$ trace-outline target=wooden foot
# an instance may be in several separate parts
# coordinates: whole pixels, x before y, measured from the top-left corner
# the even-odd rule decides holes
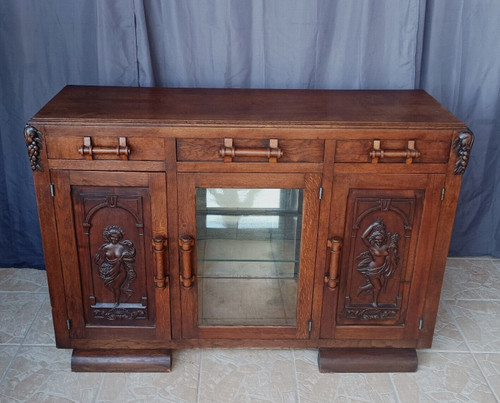
[[[323,373],[329,372],[350,373],[396,372],[416,372],[418,365],[417,353],[415,349],[377,348],[335,348],[331,349],[320,349],[318,353],[318,361],[319,371]]]
[[[74,349],[71,361],[71,369],[75,372],[170,372],[171,368],[171,350],[166,349],[148,350],[80,350]]]

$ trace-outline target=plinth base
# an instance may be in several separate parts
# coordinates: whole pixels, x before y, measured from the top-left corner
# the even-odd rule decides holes
[[[318,356],[318,361],[319,371],[323,373],[331,372],[346,373],[363,373],[386,372],[415,372],[418,367],[418,361],[415,349],[377,348],[335,348],[333,349],[319,349]]]
[[[74,349],[71,361],[71,369],[75,372],[170,372],[171,368],[172,356],[171,350],[166,349],[144,350],[80,350]]]

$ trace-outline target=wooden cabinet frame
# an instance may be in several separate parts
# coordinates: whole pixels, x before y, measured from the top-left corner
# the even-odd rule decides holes
[[[172,89],[68,86],[31,119],[24,133],[35,184],[57,347],[73,349],[72,369],[76,371],[170,371],[171,349],[225,347],[320,348],[318,365],[323,372],[415,371],[417,366],[415,349],[431,347],[449,242],[463,174],[467,166],[474,138],[468,127],[423,91],[359,91]],[[296,325],[198,325],[195,188],[304,189]]]

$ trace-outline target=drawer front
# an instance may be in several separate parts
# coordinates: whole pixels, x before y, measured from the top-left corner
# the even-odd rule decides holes
[[[341,140],[337,141],[335,159],[336,163],[411,163],[415,164],[424,163],[448,163],[451,144],[451,140],[440,140],[420,139],[416,137],[410,140],[393,138],[387,139],[380,138],[375,139]]]
[[[180,162],[256,162],[268,162],[274,157],[278,163],[295,163],[299,162],[310,163],[322,163],[324,156],[324,140],[316,139],[272,139],[260,138],[256,139],[248,138],[207,138],[203,139],[197,138],[185,138],[181,139],[177,139],[177,160]]]
[[[82,128],[84,129],[78,129],[78,136],[73,132],[67,135],[63,135],[59,130],[56,135],[52,135],[46,136],[47,152],[48,159],[77,160],[124,160],[147,161],[160,161],[165,159],[164,146],[164,138],[157,136],[146,136],[147,133],[142,132],[143,136],[132,135],[133,131],[125,130],[119,131],[103,130]]]

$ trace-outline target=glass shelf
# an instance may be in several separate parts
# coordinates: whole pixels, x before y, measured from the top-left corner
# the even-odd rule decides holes
[[[300,243],[302,216],[302,189],[212,189],[198,188],[196,192],[197,220],[197,264],[199,287],[199,326],[216,326],[275,325],[294,326],[296,321],[297,287],[299,272]]]

